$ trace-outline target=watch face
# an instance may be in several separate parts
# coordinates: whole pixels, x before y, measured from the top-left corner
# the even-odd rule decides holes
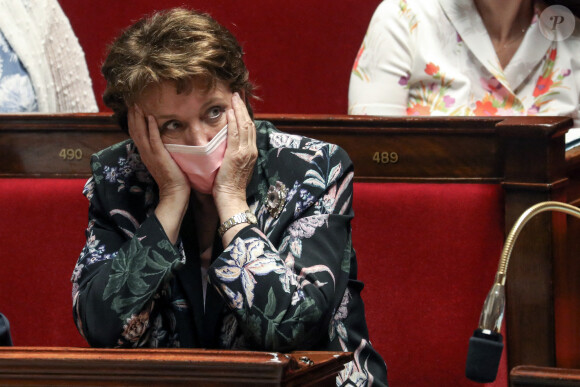
[[[255,215],[253,213],[248,211],[247,213],[246,211],[247,219],[248,219],[250,223],[255,224],[257,223],[257,219]]]

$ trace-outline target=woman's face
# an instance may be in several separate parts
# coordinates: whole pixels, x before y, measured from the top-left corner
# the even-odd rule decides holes
[[[227,123],[225,111],[233,107],[231,101],[233,94],[223,81],[218,81],[215,88],[207,92],[202,91],[194,86],[189,94],[184,93],[178,94],[174,82],[165,81],[158,85],[152,85],[146,89],[137,102],[146,116],[152,115],[157,123],[163,143],[196,146],[206,145]]]

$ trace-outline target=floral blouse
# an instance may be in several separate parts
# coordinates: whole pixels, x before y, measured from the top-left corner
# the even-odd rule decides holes
[[[83,192],[90,202],[87,240],[72,275],[73,314],[77,327],[90,345],[100,347],[191,347],[277,351],[308,350],[352,351],[356,356],[337,377],[337,385],[349,381],[357,385],[387,385],[386,366],[369,342],[361,293],[363,285],[357,278],[357,265],[351,239],[353,165],[345,152],[338,146],[277,131],[269,122],[256,121],[259,155],[247,193],[247,200],[259,223],[245,227],[235,237],[229,246],[224,247],[216,233],[211,266],[207,270],[207,289],[204,296],[200,255],[190,205],[181,227],[179,241],[174,245],[170,242],[154,213],[158,198],[157,187],[142,162],[132,141],[127,140],[93,155],[91,162],[93,174]]]
[[[512,115],[563,115],[575,118],[575,127],[580,127],[578,116],[580,101],[580,20],[576,19],[576,31],[569,37],[560,41],[551,41],[543,36],[539,27],[540,4],[536,3],[536,14],[520,46],[504,70],[500,64],[486,29],[472,0],[384,0],[376,10],[355,61],[351,74],[349,92],[349,114],[376,115],[453,115],[475,116]],[[571,132],[568,139],[574,138]]]

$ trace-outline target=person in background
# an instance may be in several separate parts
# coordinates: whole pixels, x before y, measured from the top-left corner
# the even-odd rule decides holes
[[[93,155],[91,162],[93,175],[83,190],[90,203],[87,239],[73,273],[73,314],[77,327],[92,347],[190,347],[273,351],[312,350],[353,351],[356,360],[349,362],[337,378],[337,384],[386,386],[387,378],[385,363],[369,342],[356,259],[351,239],[353,165],[347,154],[336,145],[280,132],[270,122],[254,121],[249,103],[253,87],[249,81],[241,47],[230,32],[205,13],[179,8],[156,13],[133,24],[113,44],[102,68],[107,84],[103,99],[131,138]]]
[[[3,346],[11,346],[13,345],[11,336],[10,331],[10,325],[8,320],[1,312],[0,314],[0,347]]]
[[[569,116],[575,119],[574,127],[580,127],[578,114],[580,105],[580,20],[569,13],[560,28],[572,26],[571,35],[562,40],[550,39],[540,27],[540,16],[549,4],[530,0],[512,0],[508,1],[484,0],[385,0],[376,9],[354,63],[350,79],[348,113],[360,115],[444,115],[483,116],[506,115],[554,115]],[[578,137],[578,129],[573,129],[566,138],[569,145]]]
[[[42,112],[46,113],[69,112],[94,112],[98,110],[83,51],[66,16],[56,0],[0,0],[0,112]]]

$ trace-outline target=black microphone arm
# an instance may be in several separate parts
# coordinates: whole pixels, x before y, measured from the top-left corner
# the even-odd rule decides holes
[[[483,306],[478,327],[469,341],[469,346],[466,364],[466,378],[481,383],[493,382],[496,378],[497,372],[503,349],[503,338],[500,332],[504,313],[505,301],[505,287],[507,268],[514,244],[524,225],[534,216],[544,211],[559,211],[580,218],[580,208],[564,203],[552,201],[545,201],[532,206],[525,211],[517,220],[507,237],[493,285],[488,294]]]

